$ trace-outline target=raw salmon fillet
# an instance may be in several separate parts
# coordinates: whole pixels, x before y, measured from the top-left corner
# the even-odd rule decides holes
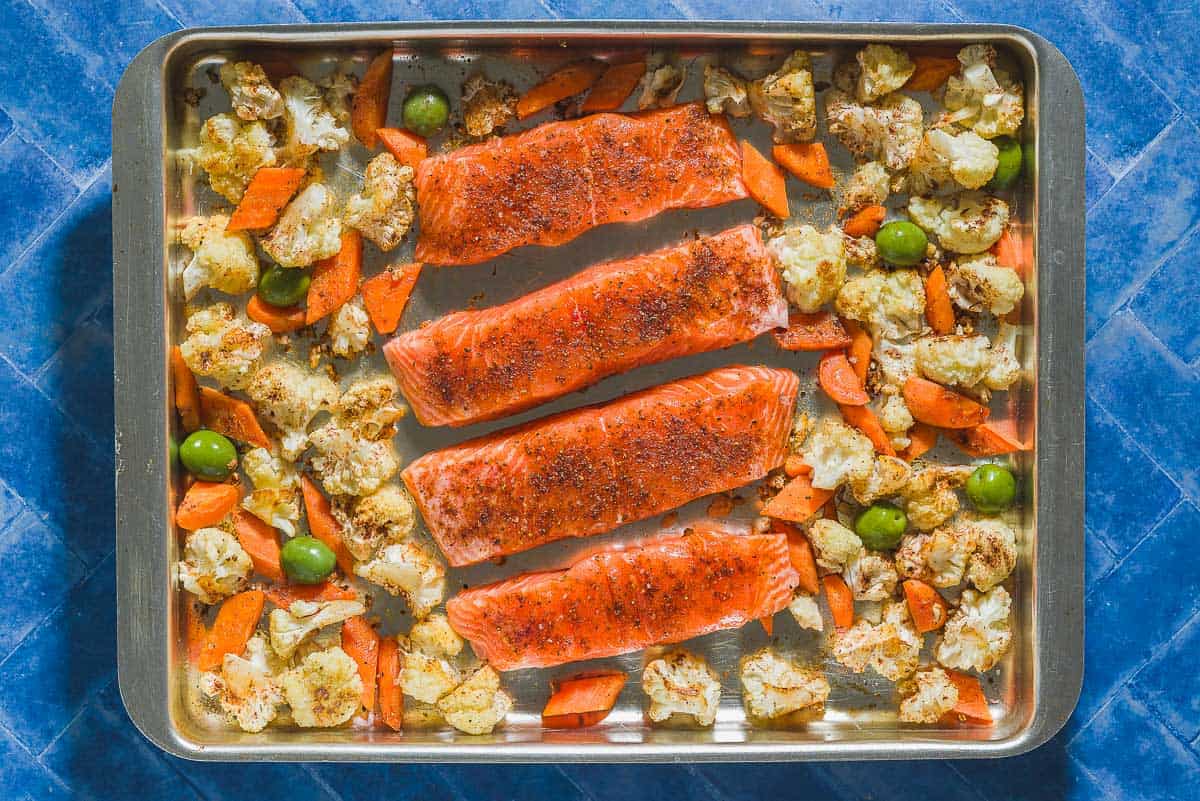
[[[790,602],[799,577],[791,565],[784,534],[752,534],[717,521],[698,521],[681,534],[663,535],[639,545],[596,550],[564,570],[534,573],[463,591],[446,603],[449,620],[455,631],[470,642],[476,654],[499,670],[547,666],[626,653],[657,644],[673,643],[718,630],[739,627],[752,620],[775,614]]]
[[[431,533],[452,566],[461,566],[529,549],[558,539],[594,535],[660,513],[708,494],[733,489],[760,478],[783,462],[799,380],[791,371],[765,367],[730,366],[649,389],[604,404],[561,413],[428,454],[411,463],[401,474]]]
[[[407,399],[421,424],[459,426],[512,414],[634,368],[686,355],[728,347],[787,324],[787,304],[772,260],[755,225],[743,225],[718,234],[642,256],[600,264],[566,280],[492,309],[454,313],[391,340],[383,349]]]
[[[668,209],[708,207],[747,197],[738,146],[723,116],[710,115],[700,102],[635,114],[598,114],[571,121],[549,123],[515,135],[501,137],[422,160],[417,169],[416,184],[419,212],[419,231],[415,259],[421,263],[446,265],[479,263],[523,245],[557,246],[594,227],[608,223],[641,221]]]

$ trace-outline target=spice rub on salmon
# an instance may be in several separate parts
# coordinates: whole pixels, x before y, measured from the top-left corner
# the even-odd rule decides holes
[[[701,102],[634,114],[601,113],[570,121],[554,122],[422,160],[417,169],[416,183],[419,212],[419,232],[415,257],[418,262],[439,265],[475,264],[525,245],[557,246],[594,227],[615,222],[637,222],[669,209],[708,207],[747,197],[737,142],[722,115],[710,115]]]
[[[758,366],[731,366],[638,392],[604,404],[568,411],[427,454],[410,464],[402,473],[430,532],[451,564],[461,566],[527,550],[559,539],[594,535],[671,509],[708,494],[730,490],[758,479],[783,462],[800,379],[792,371]]]
[[[570,278],[495,308],[454,313],[392,339],[383,349],[404,394],[421,424],[459,426],[512,414],[640,366],[735,345],[787,324],[787,307],[776,268],[756,226],[745,225],[651,253],[596,265]]]
[[[456,632],[470,642],[476,654],[498,670],[548,666],[626,653],[657,644],[678,642],[718,630],[740,627],[749,621],[775,614],[789,603],[799,579],[789,560],[786,536],[779,534],[750,534],[733,524],[702,519],[679,534],[665,534],[637,545],[612,547],[589,553],[564,570],[532,573],[464,591],[447,602],[448,619]]]

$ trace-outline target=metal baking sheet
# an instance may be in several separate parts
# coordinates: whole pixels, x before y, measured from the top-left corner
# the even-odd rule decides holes
[[[500,23],[325,25],[191,30],[165,36],[140,53],[121,80],[114,107],[114,199],[119,685],[129,713],[142,732],[160,747],[186,758],[227,760],[520,761],[655,761],[847,759],[1002,756],[1023,752],[1049,739],[1066,720],[1075,703],[1082,675],[1084,298],[1083,107],[1078,80],[1060,52],[1023,28],[985,25],[619,22],[543,24]],[[167,354],[182,330],[182,305],[172,276],[183,254],[168,241],[177,219],[212,208],[217,196],[176,167],[171,153],[194,143],[199,121],[223,108],[224,94],[211,80],[212,68],[232,57],[290,61],[312,78],[346,58],[360,63],[388,45],[396,52],[391,117],[396,120],[404,85],[431,81],[446,89],[454,105],[463,78],[476,67],[524,87],[572,54],[651,46],[677,50],[688,61],[706,54],[806,49],[815,54],[815,79],[828,82],[831,65],[868,40],[940,47],[987,40],[1013,54],[1021,67],[1028,97],[1024,144],[1034,152],[1032,177],[1014,201],[1014,221],[1035,240],[1036,264],[1022,315],[1036,333],[1025,340],[1023,359],[1034,380],[1013,398],[1022,434],[1036,433],[1036,450],[1017,461],[1027,491],[1015,515],[1022,550],[1012,582],[1015,640],[1011,653],[985,683],[996,724],[990,729],[920,727],[897,724],[890,682],[848,674],[818,649],[820,638],[779,615],[774,639],[781,650],[825,662],[834,688],[824,719],[793,728],[752,728],[745,722],[735,670],[739,655],[769,642],[760,626],[718,633],[686,643],[709,658],[723,676],[724,692],[717,724],[704,731],[649,726],[638,681],[645,653],[583,664],[614,666],[633,674],[612,715],[601,726],[577,731],[543,731],[538,717],[552,677],[579,671],[580,664],[503,674],[517,703],[502,729],[476,738],[448,731],[276,730],[250,734],[206,727],[189,714],[181,678],[180,597],[168,578],[179,545],[169,521],[177,479],[167,457],[174,419],[168,388]],[[406,328],[459,307],[500,304],[598,261],[646,251],[754,218],[756,206],[745,200],[714,209],[666,213],[643,224],[607,226],[553,249],[526,248],[478,266],[425,270],[406,315]],[[815,356],[783,353],[762,338],[750,345],[646,367],[512,418],[457,430],[423,428],[409,418],[395,440],[403,459],[506,425],[734,362],[786,365],[802,375],[804,399],[821,411],[812,378]],[[561,562],[583,547],[656,529],[658,518],[598,538],[555,544],[491,565],[449,571],[449,591]],[[831,203],[811,203],[798,182],[789,181],[794,216],[821,225],[832,219]],[[354,181],[368,154],[358,148],[326,165],[331,182]],[[734,122],[735,134],[767,148],[766,128]],[[683,98],[697,96],[700,68],[693,64]],[[705,513],[707,498],[680,510],[680,521]],[[845,149],[832,148],[836,167],[850,168]],[[393,262],[411,255],[411,241],[387,256]],[[368,274],[385,259],[368,247]]]

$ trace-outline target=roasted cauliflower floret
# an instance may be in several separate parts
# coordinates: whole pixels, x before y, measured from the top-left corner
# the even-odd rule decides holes
[[[188,220],[180,236],[180,241],[194,253],[181,274],[185,300],[191,300],[204,285],[233,296],[247,292],[258,286],[259,266],[253,241],[245,232],[225,232],[230,218],[222,213],[208,217],[193,217]]]
[[[777,654],[774,650],[767,648],[755,654],[743,657],[740,664],[740,678],[743,689],[743,699],[751,716],[760,719],[772,719],[806,708],[812,708],[818,711],[822,708],[831,690],[829,683],[819,668],[800,665]]]
[[[941,525],[958,511],[959,500],[955,490],[963,486],[973,470],[970,466],[950,466],[924,465],[915,469],[908,483],[901,492],[910,526],[920,531],[929,531]]]
[[[916,152],[923,131],[923,116],[920,103],[898,92],[887,95],[875,105],[863,105],[841,90],[831,90],[826,99],[826,118],[829,129],[857,159],[880,161],[888,170],[897,171],[906,169]]]
[[[923,283],[918,273],[910,269],[883,270],[875,269],[849,279],[843,284],[836,298],[835,307],[839,315],[853,319],[865,325],[878,337],[890,340],[900,340],[920,332],[925,327],[925,296]]]
[[[847,264],[865,270],[875,269],[882,266],[881,260],[876,243],[873,237],[868,236],[856,237],[845,235],[844,242]]]
[[[386,252],[395,248],[408,232],[414,219],[416,198],[413,185],[414,173],[412,167],[400,164],[389,152],[383,152],[373,158],[365,169],[363,187],[360,193],[351,196],[347,201],[343,219],[346,225],[358,230],[381,250]]]
[[[431,615],[413,625],[408,636],[412,647],[426,654],[443,657],[455,657],[463,650],[464,642],[450,625],[447,616],[439,613]]]
[[[912,442],[906,435],[908,430],[916,423],[904,400],[899,394],[889,396],[885,399],[878,412],[877,416],[883,429],[889,436],[892,445],[896,448],[905,448]]]
[[[373,440],[390,437],[393,425],[407,414],[407,408],[399,399],[399,385],[391,374],[380,373],[362,377],[352,382],[342,395],[333,412],[342,427],[363,438]]]
[[[283,96],[287,126],[286,148],[290,157],[294,160],[302,159],[318,151],[336,151],[348,143],[351,135],[332,112],[321,89],[310,81],[300,76],[289,76],[280,82],[280,91]]]
[[[778,143],[792,143],[812,140],[816,132],[816,115],[815,92],[812,75],[811,58],[806,51],[797,50],[790,54],[781,66],[771,74],[750,83],[748,90],[751,107],[759,118],[773,126],[773,140]]]
[[[408,649],[404,652],[400,676],[400,684],[404,694],[424,703],[435,703],[450,692],[463,681],[456,667],[444,658],[421,651]]]
[[[843,575],[856,601],[881,601],[891,596],[898,582],[898,575],[890,558],[883,554],[863,549],[847,563]]]
[[[915,359],[918,370],[924,377],[946,386],[968,389],[980,383],[987,374],[992,364],[992,355],[989,341],[986,336],[949,335],[924,338],[918,341],[915,350]]]
[[[675,650],[649,662],[643,670],[642,687],[649,700],[648,717],[655,722],[662,722],[677,714],[691,716],[697,725],[710,727],[714,722],[718,711],[721,692],[720,682],[716,673],[703,658],[684,650]]]
[[[341,536],[351,554],[357,560],[369,560],[382,545],[397,543],[407,539],[415,529],[416,517],[412,502],[402,488],[394,484],[385,484],[373,493],[363,497],[343,496],[336,499],[332,508],[334,516],[341,525]]]
[[[206,172],[211,188],[231,202],[239,203],[247,186],[259,168],[275,165],[276,161],[273,138],[262,122],[243,122],[231,113],[213,115],[200,127],[199,146],[195,152],[196,163]]]
[[[201,528],[191,533],[186,540],[183,557],[177,567],[177,576],[181,586],[198,597],[204,604],[214,604],[238,592],[245,586],[252,571],[252,561],[234,536],[218,528]]]
[[[929,233],[935,235],[944,249],[960,254],[976,254],[987,250],[999,239],[1008,223],[1009,215],[1008,205],[1002,200],[976,191],[965,191],[952,198],[912,196],[906,209],[913,222]]]
[[[707,110],[712,114],[723,113],[733,117],[742,118],[750,116],[751,109],[746,82],[726,69],[709,64],[705,66],[703,86]]]
[[[462,98],[464,127],[471,137],[485,137],[509,124],[516,117],[517,94],[511,85],[502,81],[491,81],[480,73],[474,73],[464,83],[462,89]]]
[[[405,597],[414,617],[419,619],[425,617],[431,609],[441,603],[445,595],[445,567],[437,556],[416,541],[409,540],[384,547],[370,561],[357,564],[354,569],[357,575],[380,586],[390,594]]]
[[[1009,648],[1012,641],[1010,621],[1011,599],[1004,587],[998,586],[985,593],[963,590],[959,607],[952,612],[935,652],[936,659],[942,665],[951,669],[986,671],[992,669]]]
[[[856,61],[859,66],[859,72],[855,89],[855,95],[860,102],[869,103],[903,87],[915,70],[915,66],[905,51],[889,45],[879,44],[869,44],[855,54]]]
[[[323,89],[323,96],[329,111],[342,127],[348,127],[351,123],[352,111],[352,100],[359,83],[358,78],[351,72],[352,66],[347,63],[339,63],[333,72],[318,81],[318,85]]]
[[[362,297],[356,294],[352,299],[343,304],[331,315],[326,331],[332,352],[337,356],[348,359],[352,359],[365,350],[370,342],[371,331],[369,318]]]
[[[641,83],[641,90],[637,102],[637,108],[641,110],[666,107],[674,104],[677,96],[686,79],[686,72],[671,59],[661,52],[652,52],[647,58],[646,70]]]
[[[888,199],[890,188],[890,178],[884,166],[877,161],[868,161],[858,166],[840,193],[838,216],[851,215],[865,207],[875,205],[881,205]]]
[[[253,488],[242,500],[242,507],[265,523],[284,532],[289,537],[296,534],[296,524],[300,516],[299,477],[292,465],[283,459],[270,453],[267,449],[259,447],[248,452],[241,458],[241,466],[249,478]]]
[[[273,608],[268,617],[270,643],[275,653],[282,658],[288,659],[303,642],[315,636],[319,630],[365,612],[365,607],[361,602],[341,600],[314,602],[297,600],[287,609]]]
[[[931,533],[923,533],[904,536],[895,555],[895,562],[900,575],[921,580],[938,588],[947,588],[959,585],[963,580],[969,559],[976,545],[974,532],[968,528],[950,526],[938,528]]]
[[[256,372],[246,389],[260,415],[281,432],[281,451],[284,458],[294,460],[306,447],[308,440],[307,427],[318,412],[331,410],[338,399],[338,386],[325,374],[317,372],[290,360],[280,359],[269,363]]]
[[[1024,295],[1024,286],[1019,274],[1014,270],[999,265],[991,252],[970,256],[961,256],[948,267],[949,294],[956,305],[968,311],[986,311],[997,316],[1006,314],[1015,308]]]
[[[280,117],[284,111],[283,97],[271,84],[269,79],[262,67],[252,62],[243,61],[223,64],[219,71],[220,81],[230,97],[232,109],[240,119],[249,121],[263,119],[274,119]]]
[[[801,312],[812,313],[835,298],[845,278],[846,258],[844,239],[840,231],[832,227],[823,233],[810,225],[799,225],[786,228],[779,237],[769,239],[769,248],[781,264],[783,280],[788,298]]]
[[[337,421],[332,421],[312,432],[308,438],[318,452],[311,463],[325,490],[332,495],[367,495],[373,493],[398,471],[400,464],[391,440],[374,441],[358,437],[351,431],[340,427]]]
[[[325,650],[308,654],[297,667],[284,673],[281,681],[285,698],[291,709],[294,722],[301,727],[327,727],[339,725],[349,720],[360,708],[363,687],[356,662],[339,647],[335,646]]]
[[[869,439],[857,430],[832,418],[823,418],[816,426],[803,445],[802,452],[805,461],[812,469],[812,485],[821,489],[833,490],[843,482],[866,479],[873,466],[874,448]]]
[[[823,621],[821,613],[816,601],[811,595],[797,594],[788,606],[788,610],[800,628],[819,632],[823,630]]]
[[[477,735],[489,734],[505,717],[513,705],[512,698],[501,688],[499,674],[489,665],[484,665],[462,684],[437,702],[437,707],[447,723],[466,734]]]
[[[835,520],[817,519],[811,524],[808,531],[808,538],[813,549],[816,563],[825,570],[840,573],[863,549],[862,542],[858,535]]]
[[[975,544],[967,570],[967,577],[979,591],[987,592],[1008,578],[1015,567],[1017,556],[1015,531],[1004,522],[994,519],[981,519],[967,522],[959,525],[970,528]]]
[[[311,183],[287,205],[275,226],[261,244],[266,253],[283,267],[305,267],[317,261],[336,255],[341,250],[341,223],[337,213],[337,203],[335,195],[321,183]]]
[[[881,623],[873,624],[866,620],[859,620],[850,629],[834,634],[832,654],[836,662],[859,674],[869,667],[882,676],[892,681],[898,681],[912,674],[917,668],[922,639],[913,627],[906,605],[902,602],[887,600],[884,604]]]
[[[867,507],[876,500],[897,495],[906,485],[911,476],[911,466],[903,460],[893,456],[881,455],[875,458],[871,471],[865,478],[850,481],[849,485],[855,501]]]
[[[216,700],[229,719],[245,732],[259,732],[274,720],[284,699],[282,690],[271,669],[265,640],[257,635],[248,640],[244,657],[231,653],[225,654],[220,672],[204,672],[200,677],[200,689],[206,695]]]
[[[936,723],[958,703],[958,688],[943,669],[934,666],[919,670],[902,690],[904,697],[899,706],[899,721],[911,723]]]
[[[948,113],[943,120],[970,128],[977,134],[986,139],[1015,134],[1019,129],[1024,118],[1023,85],[1011,78],[1008,73],[995,67],[996,52],[991,45],[976,44],[964,48],[957,54],[961,65],[959,74],[950,77],[938,94]]]
[[[264,325],[237,317],[231,305],[222,302],[203,308],[189,316],[185,328],[186,338],[180,346],[183,359],[194,374],[212,378],[226,388],[243,389],[259,365],[271,334],[270,330]]]
[[[991,346],[992,363],[982,382],[990,389],[997,391],[1006,390],[1021,378],[1023,370],[1017,355],[1017,339],[1020,334],[1020,327],[1001,322]]]
[[[977,189],[985,185],[993,176],[998,166],[998,148],[972,131],[963,131],[955,134],[943,128],[934,128],[926,133],[910,165],[907,180],[908,191],[916,195],[926,195],[938,190],[956,185],[969,189]]]
[[[917,373],[915,358],[915,342],[897,342],[879,336],[875,341],[872,354],[878,368],[878,390],[887,395],[894,395],[900,393],[908,378]]]

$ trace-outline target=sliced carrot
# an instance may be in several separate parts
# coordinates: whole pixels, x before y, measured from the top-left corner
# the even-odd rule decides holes
[[[940,87],[953,75],[957,73],[961,64],[955,56],[924,55],[919,54],[912,57],[915,69],[903,88],[910,91],[925,91],[932,92]]]
[[[285,609],[290,608],[291,604],[297,601],[305,601],[309,602],[343,600],[352,601],[360,599],[358,593],[351,588],[342,586],[328,579],[320,584],[286,584],[269,587],[264,590],[268,600],[277,607]]]
[[[847,235],[853,237],[874,237],[881,226],[886,216],[886,208],[881,205],[870,205],[861,209],[842,224],[843,232]]]
[[[646,65],[644,59],[634,62],[610,65],[590,91],[581,109],[585,113],[612,111],[619,109],[635,89],[645,73]]]
[[[883,428],[874,412],[867,405],[860,406],[839,404],[839,408],[846,422],[857,429],[869,438],[878,453],[892,456],[896,455],[889,436]]]
[[[974,427],[985,422],[990,413],[989,409],[970,399],[939,384],[912,375],[908,378],[902,390],[904,400],[915,420],[941,428],[961,429]]]
[[[997,242],[992,246],[991,251],[996,258],[997,264],[1012,269],[1024,280],[1028,277],[1025,273],[1026,263],[1023,252],[1022,241],[1020,235],[1014,235],[1011,228],[1005,228]]]
[[[235,509],[240,498],[240,493],[237,485],[202,481],[198,480],[189,487],[176,512],[175,521],[180,527],[190,531],[218,524]]]
[[[403,714],[403,694],[400,680],[401,656],[397,640],[392,637],[383,637],[380,643],[377,667],[377,689],[379,702],[380,720],[394,731],[402,730]]]
[[[301,306],[277,307],[265,302],[256,294],[247,302],[246,313],[250,319],[265,325],[274,333],[286,333],[302,329],[306,324],[306,312]]]
[[[326,544],[334,552],[337,563],[346,575],[353,575],[354,560],[342,539],[340,525],[332,515],[331,504],[314,482],[306,475],[301,475],[301,487],[309,529],[313,536]]]
[[[222,603],[199,658],[197,667],[203,671],[211,671],[221,666],[225,653],[240,655],[254,632],[261,617],[265,599],[264,593],[260,590],[247,590],[230,597]]]
[[[200,387],[200,412],[201,422],[204,427],[233,439],[263,448],[270,448],[271,442],[257,420],[251,407],[245,402],[207,387]]]
[[[924,582],[916,579],[906,579],[902,585],[909,610],[916,630],[923,633],[940,629],[944,626],[948,618],[949,610],[948,605],[936,589]]]
[[[840,321],[851,338],[851,342],[846,355],[861,383],[865,387],[870,364],[873,345],[870,335],[856,321],[845,319]]]
[[[826,490],[813,487],[809,475],[799,475],[793,479],[774,497],[763,507],[762,513],[765,516],[796,523],[804,523],[817,512],[834,493],[830,490]]]
[[[758,621],[763,628],[768,637],[773,636],[773,616],[767,616],[758,619]]]
[[[257,230],[265,229],[275,225],[280,213],[300,187],[307,172],[302,168],[274,167],[262,167],[256,171],[226,227],[226,231]]]
[[[553,688],[553,692],[542,712],[542,724],[548,728],[580,728],[594,725],[602,721],[610,712],[627,680],[626,674],[614,672],[586,675],[558,682]]]
[[[822,355],[818,367],[818,382],[822,389],[829,397],[840,405],[861,406],[869,403],[870,397],[865,391],[861,382],[847,358],[844,350],[831,350]]]
[[[523,120],[563,100],[582,93],[594,84],[605,70],[603,62],[589,59],[571,63],[557,70],[520,97],[517,104],[517,117]]]
[[[410,296],[423,267],[419,262],[400,265],[390,266],[381,273],[369,279],[362,284],[360,290],[367,313],[379,334],[389,334],[395,331],[402,317]]]
[[[912,461],[929,451],[936,445],[939,434],[938,429],[924,423],[917,422],[905,433],[911,443],[898,455],[906,461]]]
[[[380,635],[362,616],[354,616],[343,621],[341,633],[341,646],[343,651],[356,661],[363,686],[361,700],[361,704],[368,714],[374,712],[375,704],[377,671],[380,643]]]
[[[343,226],[341,237],[341,248],[335,256],[318,261],[314,266],[307,297],[305,322],[310,325],[331,314],[352,298],[357,291],[362,266],[363,244],[362,236],[357,230]]]
[[[406,130],[393,128],[381,128],[376,131],[378,137],[384,145],[401,164],[416,169],[419,163],[428,156],[428,147],[425,138]]]
[[[189,599],[185,604],[184,614],[185,618],[185,641],[187,657],[190,664],[194,665],[198,664],[208,639],[208,631],[205,625],[197,602]]]
[[[848,347],[851,343],[851,339],[838,317],[826,310],[813,313],[790,312],[787,329],[774,331],[773,335],[779,347],[791,351],[820,351]]]
[[[778,521],[772,521],[772,530],[784,533],[787,539],[789,558],[792,566],[799,575],[798,589],[809,595],[815,595],[821,590],[814,556],[810,542],[804,534],[794,526]]]
[[[980,680],[975,676],[957,671],[946,669],[947,674],[958,690],[958,701],[952,711],[942,717],[942,722],[950,724],[969,723],[991,725],[993,720]]]
[[[787,456],[785,460],[784,467],[785,474],[790,478],[805,474],[811,474],[811,469],[799,454],[793,453]]]
[[[974,457],[987,457],[1030,450],[1031,446],[1020,441],[1015,424],[1012,420],[985,422],[976,427],[944,431],[948,438],[967,454]]]
[[[742,175],[749,194],[772,215],[781,219],[786,219],[790,216],[784,176],[777,166],[765,158],[748,141],[742,141]]]
[[[387,114],[393,71],[393,53],[390,48],[372,59],[352,98],[351,125],[355,137],[368,149],[374,149],[378,143],[377,131],[385,125]]]
[[[834,573],[823,576],[821,580],[823,584],[835,626],[840,629],[847,629],[853,625],[854,613],[854,599],[851,591],[841,575]]]
[[[926,297],[925,316],[931,328],[936,334],[943,335],[950,334],[955,328],[955,316],[948,288],[947,279],[942,268],[939,264],[930,272],[925,281],[925,293]]]
[[[180,348],[176,346],[171,350],[170,362],[172,378],[174,385],[174,401],[184,430],[190,433],[200,428],[200,400],[198,383],[183,358]]]
[[[836,185],[826,150],[822,143],[802,143],[772,146],[773,159],[800,180],[818,188],[829,189]]]
[[[274,581],[283,581],[285,577],[281,565],[279,540],[275,529],[257,517],[244,510],[237,510],[234,515],[235,534],[242,548],[251,559],[255,572]]]

